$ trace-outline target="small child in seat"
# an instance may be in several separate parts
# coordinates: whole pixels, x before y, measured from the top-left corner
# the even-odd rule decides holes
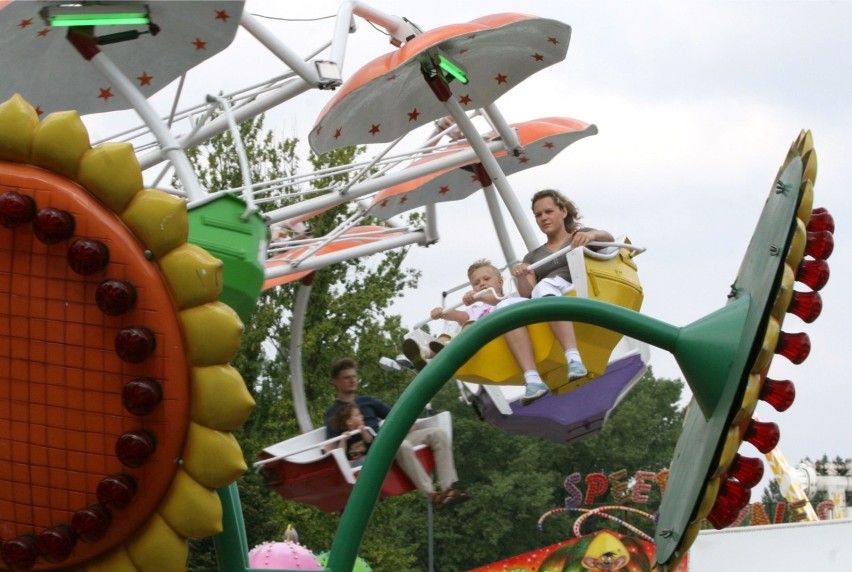
[[[453,321],[462,326],[485,316],[496,309],[521,301],[526,299],[515,297],[505,297],[503,293],[504,282],[499,270],[488,260],[482,259],[474,262],[468,269],[468,278],[473,290],[465,293],[462,299],[467,308],[446,311],[440,307],[433,308],[430,315],[433,320],[444,319]],[[525,406],[547,395],[549,389],[543,382],[536,368],[532,343],[526,328],[522,327],[503,334],[508,346],[524,375],[526,392],[521,399],[521,405]],[[433,352],[438,353],[444,346],[438,339],[430,343]],[[491,288],[492,292],[486,292],[475,298],[475,294]]]
[[[371,428],[365,425],[363,416],[357,404],[353,402],[342,406],[336,411],[332,420],[332,426],[336,431],[349,436],[340,440],[337,447],[343,449],[352,467],[357,467],[363,464],[365,456],[373,440],[374,436]]]

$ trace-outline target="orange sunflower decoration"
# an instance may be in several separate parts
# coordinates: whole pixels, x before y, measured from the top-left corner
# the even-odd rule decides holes
[[[222,288],[222,263],[200,248],[187,243],[188,220],[184,201],[164,192],[142,189],[142,175],[130,144],[108,143],[91,148],[87,131],[76,112],[53,113],[40,122],[36,111],[18,95],[0,105],[0,540],[0,566],[11,570],[158,571],[185,570],[189,540],[221,532],[222,508],[215,490],[236,480],[247,468],[232,431],[244,423],[254,404],[240,375],[228,364],[238,350],[243,326],[233,309],[218,301]]]

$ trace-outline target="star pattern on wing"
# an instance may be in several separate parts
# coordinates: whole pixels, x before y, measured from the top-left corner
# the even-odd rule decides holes
[[[114,96],[114,95],[111,91],[111,90],[110,86],[106,88],[99,88],[99,93],[98,98],[102,98],[105,102],[109,100],[110,98]]]
[[[522,155],[523,156],[518,157],[518,159],[521,164],[525,164],[529,162],[531,160],[527,157]]]
[[[223,22],[227,22],[227,21],[231,16],[227,14],[227,10],[215,10],[216,14],[215,19],[218,20],[222,20]]]
[[[380,208],[386,208],[388,205],[388,199],[384,199],[380,204]]]
[[[151,85],[151,81],[153,77],[143,70],[142,75],[135,78],[139,81],[140,87],[148,85]]]
[[[405,204],[408,200],[407,196],[402,196],[400,199],[399,203],[401,204]]]
[[[37,36],[41,37],[45,37],[49,34],[51,30],[49,28],[45,28],[37,32]]]
[[[380,124],[371,124],[371,128],[369,129],[370,135],[374,136],[380,132]]]
[[[207,42],[199,38],[197,38],[191,43],[195,46],[196,50],[196,51],[205,50]]]
[[[554,145],[554,143],[549,141],[543,144],[544,147],[548,149],[553,149]]]
[[[508,79],[506,75],[499,73],[498,74],[495,78],[494,78],[498,85],[507,83],[507,79]]]
[[[28,19],[21,20],[21,22],[17,25],[22,29],[32,25],[33,21],[33,17]]]
[[[538,53],[534,53],[531,57],[535,59],[536,62],[542,61],[544,60],[544,56],[543,55]]]
[[[408,112],[408,120],[411,121],[417,121],[418,117],[419,117],[420,113],[415,107],[411,112]]]
[[[445,185],[442,185],[439,190],[439,194],[442,195],[444,195],[450,192],[450,190],[449,186]]]
[[[548,37],[547,41],[552,44],[556,45],[560,43],[558,39],[555,37],[551,37],[553,36],[549,37]]]
[[[470,96],[467,93],[459,98],[459,103],[462,105],[466,106],[470,104],[472,100]]]
[[[341,136],[342,132],[342,128],[337,128],[335,131],[334,138],[337,139]]]

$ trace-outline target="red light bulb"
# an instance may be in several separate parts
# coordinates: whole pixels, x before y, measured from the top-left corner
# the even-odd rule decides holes
[[[99,502],[110,509],[119,510],[126,508],[137,492],[137,483],[133,477],[124,473],[108,476],[101,480],[97,488],[96,494]]]
[[[67,251],[67,258],[69,265],[73,271],[80,275],[87,276],[95,273],[104,269],[109,261],[109,251],[105,244],[100,241],[86,238],[81,238],[72,242]]]
[[[828,281],[830,274],[828,264],[823,260],[815,260],[804,258],[797,269],[796,280],[804,284],[813,290],[817,291],[822,289]]]
[[[2,548],[0,548],[0,556],[11,569],[16,572],[30,570],[35,565],[37,554],[35,543],[35,538],[31,535],[24,535],[3,542]]]
[[[148,378],[138,378],[132,380],[125,385],[122,392],[122,401],[125,408],[131,413],[138,416],[143,416],[148,414],[154,410],[160,403],[162,399],[162,389],[160,384],[156,380]]]
[[[156,448],[156,442],[153,436],[149,432],[142,430],[135,430],[123,434],[116,440],[116,454],[121,462],[127,467],[138,468],[147,462],[154,452]]]
[[[737,479],[744,487],[750,489],[757,485],[763,477],[764,473],[764,467],[763,463],[760,459],[751,457],[744,457],[737,453],[728,472],[728,477]]]
[[[773,450],[777,445],[780,438],[780,431],[777,424],[773,422],[763,422],[752,419],[745,432],[744,439],[756,447],[762,454],[767,454]]]
[[[59,525],[42,531],[36,538],[36,548],[39,554],[43,556],[46,561],[53,563],[58,563],[67,560],[76,544],[76,537],[71,527],[67,525]]]
[[[827,231],[807,232],[807,238],[805,254],[817,260],[827,260],[833,252],[834,242],[832,233]]]
[[[115,349],[120,358],[127,363],[140,363],[150,355],[154,350],[156,346],[156,340],[153,332],[147,328],[143,327],[128,327],[119,331],[115,338]]]
[[[820,294],[816,291],[810,292],[802,292],[794,291],[787,312],[794,314],[807,323],[811,323],[819,317],[823,306]]]
[[[0,225],[10,229],[32,221],[35,216],[36,208],[35,201],[30,197],[13,191],[9,191],[0,195]]]
[[[741,483],[731,479],[726,479],[721,486],[716,501],[706,519],[717,529],[725,528],[734,522],[742,509],[749,503],[750,497],[750,489],[744,487]]]
[[[779,336],[778,343],[775,350],[776,353],[785,357],[795,364],[800,364],[808,357],[811,347],[809,336],[805,333],[795,333],[793,334],[781,332]]]
[[[760,392],[759,398],[773,406],[777,411],[782,412],[787,410],[792,404],[795,398],[795,386],[790,380],[775,380],[766,378]]]
[[[824,208],[817,208],[812,210],[811,218],[807,226],[808,231],[826,231],[833,233],[835,230],[834,220],[831,214]]]
[[[75,533],[80,540],[89,543],[94,543],[104,537],[112,521],[112,514],[107,508],[100,504],[96,504],[79,510],[73,515],[71,525]]]
[[[55,244],[72,237],[75,227],[75,219],[69,212],[50,207],[46,207],[38,211],[33,221],[33,228],[35,236],[42,242],[49,245]]]
[[[101,311],[108,315],[115,316],[120,315],[128,311],[134,307],[137,299],[137,293],[135,288],[130,282],[114,279],[109,279],[102,282],[98,287],[96,294],[96,302]]]

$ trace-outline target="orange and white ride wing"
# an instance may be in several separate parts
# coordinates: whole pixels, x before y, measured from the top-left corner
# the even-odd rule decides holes
[[[309,256],[320,256],[342,251],[351,248],[376,242],[385,237],[402,234],[398,232],[389,232],[388,227],[376,226],[358,226],[348,230],[335,239],[318,248]],[[270,257],[266,263],[266,269],[269,270],[292,264],[296,261],[301,260],[315,246],[306,244]],[[295,268],[291,272],[282,276],[265,279],[262,289],[265,290],[301,279],[312,273],[316,269],[302,270]]]
[[[436,58],[440,53],[465,69],[469,80],[467,84],[453,83],[454,96],[466,111],[487,106],[532,74],[564,59],[567,52],[571,30],[567,24],[526,14],[492,14],[465,24],[449,25],[425,32],[405,44],[398,50],[377,58],[354,73],[340,88],[321,112],[309,136],[310,145],[318,154],[349,145],[389,142],[415,128],[445,116],[448,111],[427,86],[422,75],[419,57],[422,53]]]
[[[461,167],[441,170],[394,186],[379,192],[373,200],[370,213],[382,219],[386,220],[401,213],[433,203],[462,200],[484,187],[477,157],[472,159]],[[505,149],[497,152],[495,156],[504,174],[509,175],[522,170],[545,164],[575,141],[597,133],[597,126],[571,118],[551,117],[510,125],[516,132],[523,151],[517,156],[508,153]],[[449,154],[470,148],[468,144],[461,144],[449,148],[448,152],[426,156],[412,162],[407,168],[418,167],[445,157]],[[496,139],[496,132],[485,136],[486,141]]]
[[[88,62],[79,54],[66,37],[68,28],[48,26],[40,14],[49,2],[18,1],[0,3],[0,77],[0,101],[4,101],[17,92],[32,104],[40,115],[60,110],[74,109],[82,115],[132,108],[130,103]],[[139,89],[144,96],[149,97],[195,66],[226,48],[234,39],[244,5],[243,0],[209,1],[161,1],[144,3],[152,21],[159,29],[156,35],[146,33],[133,40],[101,46],[101,50]],[[147,31],[146,25],[95,27],[95,33],[101,36],[134,30]]]

